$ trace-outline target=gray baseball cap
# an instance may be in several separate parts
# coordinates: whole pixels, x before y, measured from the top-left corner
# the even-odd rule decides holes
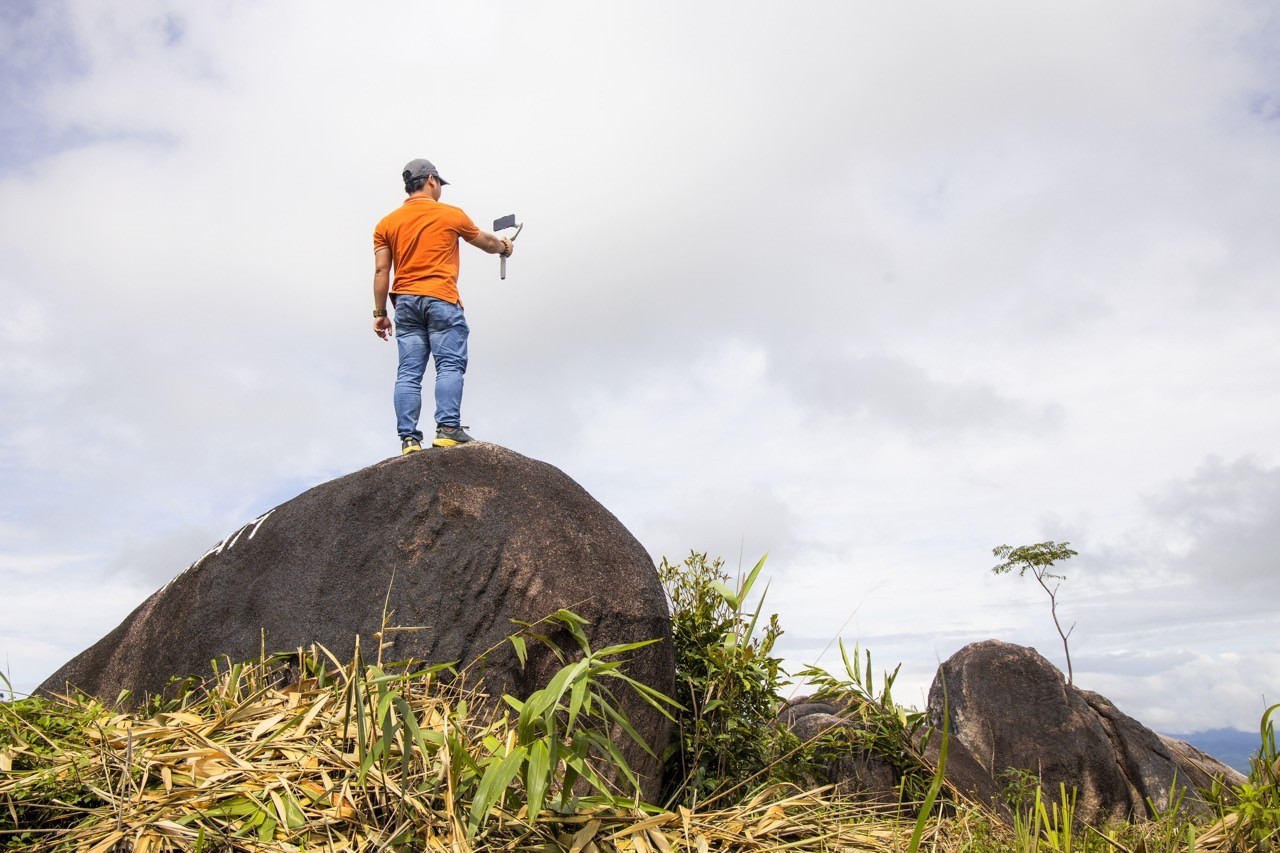
[[[406,182],[415,178],[424,178],[432,176],[436,177],[441,185],[447,185],[449,182],[443,179],[436,168],[429,160],[423,159],[415,159],[406,164],[402,173],[402,177]]]

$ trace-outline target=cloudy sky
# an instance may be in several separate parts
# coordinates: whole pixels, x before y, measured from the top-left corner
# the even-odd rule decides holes
[[[228,532],[301,491],[399,452],[390,400],[395,352],[371,332],[371,227],[404,198],[397,174],[407,159],[430,157],[452,183],[445,196],[483,224],[514,210],[527,225],[504,283],[494,258],[464,247],[462,287],[473,334],[463,420],[475,435],[559,466],[615,512],[657,558],[708,550],[736,570],[769,553],[769,609],[780,613],[788,661],[814,662],[837,635],[870,649],[878,668],[902,662],[898,698],[919,705],[938,663],[967,643],[993,637],[1029,645],[1064,665],[1045,596],[1030,579],[991,576],[993,546],[1065,539],[1079,552],[1059,593],[1079,683],[1164,732],[1255,725],[1280,692],[1280,643],[1274,611],[1280,584],[1280,288],[1280,8],[1265,0],[1151,0],[1147,2],[467,3],[193,2],[5,0],[0,9],[0,664],[18,691],[30,690]]]

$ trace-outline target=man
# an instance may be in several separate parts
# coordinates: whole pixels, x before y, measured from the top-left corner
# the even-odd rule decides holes
[[[423,435],[418,426],[421,406],[422,382],[429,357],[435,360],[435,447],[449,447],[472,440],[459,421],[469,333],[457,287],[459,271],[459,237],[488,253],[509,257],[513,251],[512,241],[480,230],[461,209],[439,202],[442,187],[448,184],[429,160],[417,159],[408,162],[401,174],[408,197],[400,208],[381,219],[374,231],[374,332],[385,341],[395,336],[398,346],[399,362],[393,400],[403,455],[421,450]],[[394,327],[385,307],[389,292],[394,310]]]

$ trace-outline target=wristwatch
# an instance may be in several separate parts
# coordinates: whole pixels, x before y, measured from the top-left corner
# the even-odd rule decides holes
[[[388,315],[386,310],[373,310],[373,318],[385,317]]]

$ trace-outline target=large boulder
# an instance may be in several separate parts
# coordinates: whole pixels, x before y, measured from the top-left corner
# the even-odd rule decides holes
[[[567,607],[590,622],[585,629],[593,647],[652,639],[663,641],[632,654],[626,672],[649,686],[670,694],[674,678],[669,612],[653,563],[643,547],[614,516],[560,470],[492,444],[476,443],[393,458],[311,489],[234,531],[131,613],[122,624],[49,677],[39,688],[43,693],[61,693],[70,686],[110,702],[127,689],[135,702],[148,693],[162,693],[173,676],[208,675],[212,658],[248,659],[269,652],[320,643],[340,656],[351,652],[357,634],[367,650],[385,624],[421,629],[394,633],[383,658],[473,664],[481,655],[485,690],[522,697],[545,684],[560,664],[538,644],[530,641],[528,666],[521,667],[506,637],[519,629],[513,620],[533,622]],[[660,756],[670,734],[666,719],[625,690],[618,695],[635,728]],[[619,739],[633,767],[645,777],[645,794],[656,795],[661,766],[623,738]],[[563,631],[552,633],[567,649],[576,648]]]
[[[1009,770],[1033,774],[1041,783],[1047,797],[1057,802],[1061,784],[1078,792],[1077,818],[1086,823],[1141,820],[1148,816],[1148,802],[1163,810],[1184,791],[1186,806],[1207,810],[1195,789],[1206,787],[1215,776],[1235,784],[1243,780],[1238,772],[1181,743],[1165,739],[1121,712],[1103,696],[1067,685],[1061,672],[1033,649],[994,640],[967,645],[940,666],[927,699],[931,725],[940,730],[945,723],[953,736],[997,782]]]

